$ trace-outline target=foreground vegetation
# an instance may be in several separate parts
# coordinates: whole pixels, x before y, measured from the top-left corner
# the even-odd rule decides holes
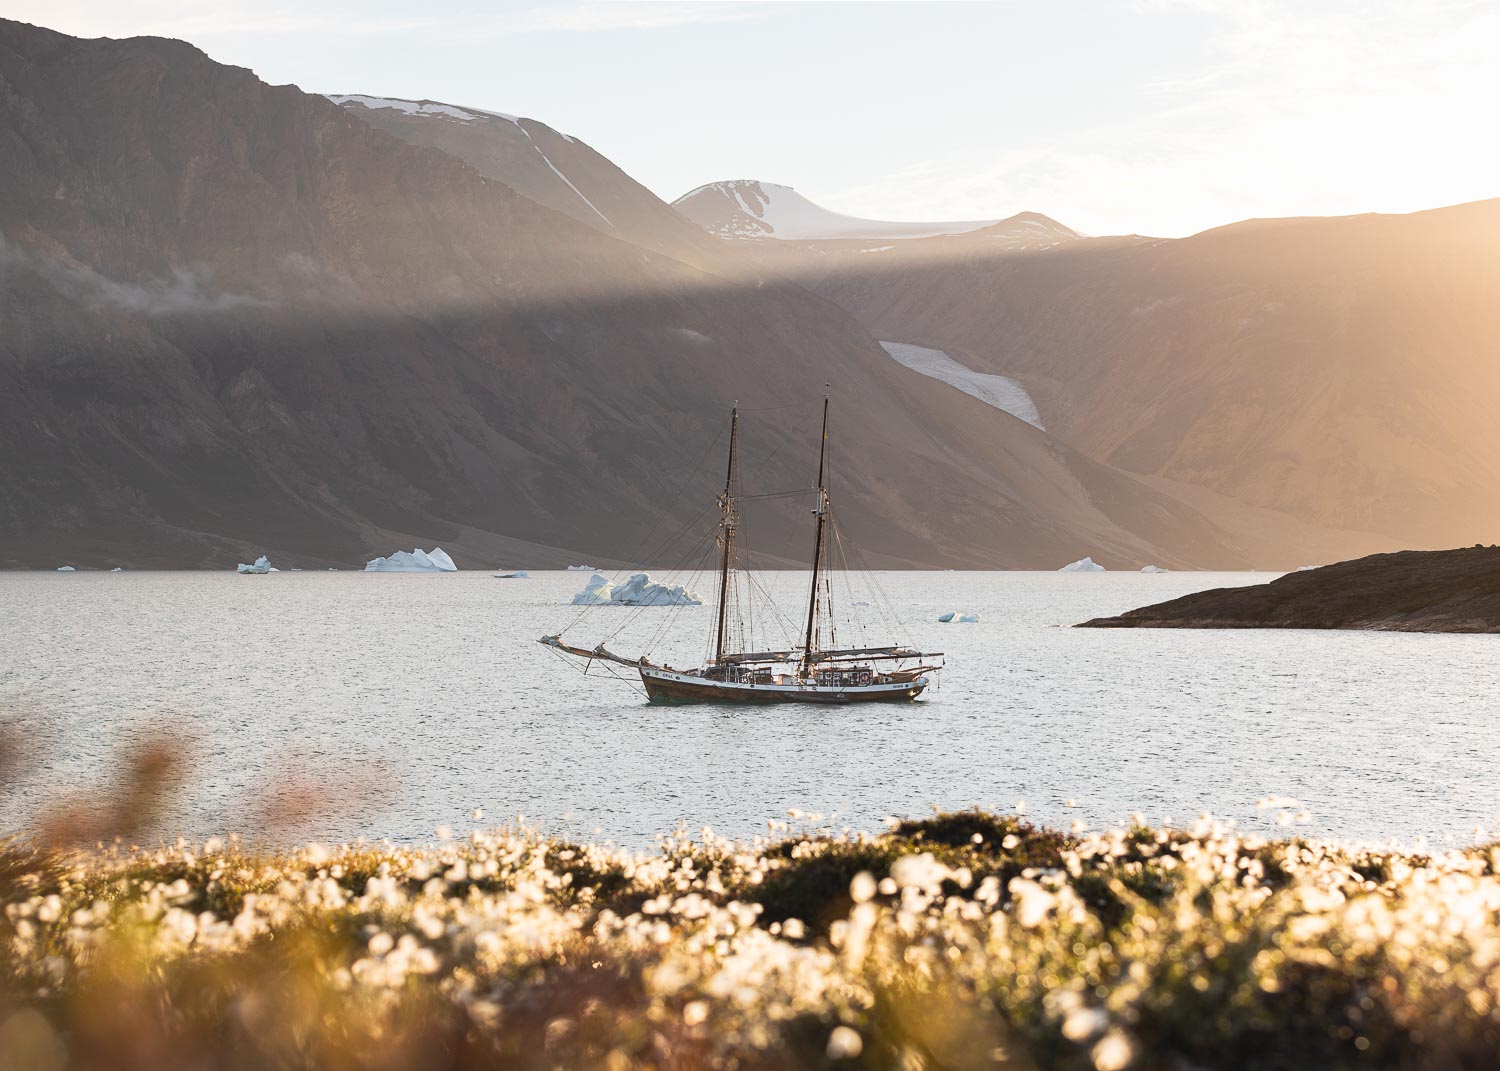
[[[481,832],[421,849],[385,845],[257,851],[233,841],[150,849],[122,845],[61,853],[14,841],[0,848],[0,1066],[8,1068],[806,1068],[1075,1068],[1490,1067],[1500,1052],[1500,851],[1482,848],[1425,856],[1240,837],[1210,826],[1072,835],[1033,827],[1017,817],[969,811],[902,823],[881,836],[787,831],[749,844],[675,835],[646,855],[549,838],[523,829]]]

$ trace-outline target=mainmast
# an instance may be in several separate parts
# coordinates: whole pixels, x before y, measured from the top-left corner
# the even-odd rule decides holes
[[[729,445],[729,453],[725,489],[719,501],[722,516],[720,528],[719,542],[722,550],[720,586],[716,635],[716,646],[715,663],[722,663],[725,653],[730,569],[732,565],[732,552],[737,519],[733,494],[737,444],[738,408],[736,403],[732,412]]]
[[[825,391],[817,486],[816,491],[817,497],[814,511],[816,515],[816,532],[803,659],[801,668],[804,675],[810,670],[814,652],[817,600],[824,543],[824,533],[828,499],[825,483],[829,398]]]

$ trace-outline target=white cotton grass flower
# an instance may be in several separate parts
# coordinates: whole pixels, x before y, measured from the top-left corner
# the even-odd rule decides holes
[[[878,886],[875,877],[868,871],[859,871],[851,881],[849,891],[851,899],[856,903],[864,903],[873,899],[877,892]]]
[[[955,877],[955,872],[940,862],[930,853],[926,852],[899,858],[890,866],[890,877],[900,888],[914,888],[930,894],[938,891],[943,881]]]
[[[862,1037],[856,1030],[845,1025],[838,1025],[830,1034],[826,1048],[826,1057],[831,1060],[854,1059],[862,1053],[864,1046]]]
[[[1100,1041],[1095,1044],[1089,1053],[1097,1071],[1120,1071],[1129,1066],[1134,1058],[1133,1047],[1128,1037],[1117,1028],[1111,1028]]]

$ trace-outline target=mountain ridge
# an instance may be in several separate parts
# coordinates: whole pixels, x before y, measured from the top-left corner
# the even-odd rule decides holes
[[[442,544],[462,561],[555,566],[585,557],[619,561],[652,525],[685,526],[714,495],[712,475],[681,482],[737,397],[767,407],[754,430],[767,489],[806,486],[814,440],[805,420],[823,382],[834,382],[838,508],[874,562],[923,566],[1050,567],[1088,551],[1109,563],[1261,567],[1381,542],[1374,536],[1313,527],[1103,465],[1025,423],[896,363],[845,310],[774,272],[749,268],[658,200],[642,201],[640,245],[538,202],[450,150],[398,138],[353,109],[215,62],[195,47],[166,39],[82,40],[0,19],[0,306],[0,454],[0,563],[225,567],[266,552],[285,565],[354,564],[401,546]],[[791,506],[762,520],[754,544],[770,551],[804,520]],[[583,193],[629,200],[639,186],[610,164]],[[406,131],[479,129],[422,116]]]
[[[1078,237],[1077,233],[1038,212],[1022,212],[1003,219],[939,222],[903,222],[866,219],[842,214],[822,207],[788,186],[748,178],[707,183],[672,201],[673,207],[716,237],[736,239],[774,239],[784,241],[841,241],[910,240],[989,232],[988,237],[1020,241],[1060,241]]]

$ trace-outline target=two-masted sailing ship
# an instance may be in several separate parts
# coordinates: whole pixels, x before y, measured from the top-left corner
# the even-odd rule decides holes
[[[838,703],[913,700],[928,687],[941,664],[930,661],[941,657],[941,652],[924,652],[902,645],[841,648],[820,643],[834,632],[820,627],[820,614],[831,614],[831,587],[826,583],[827,539],[830,511],[827,483],[828,399],[824,398],[817,485],[811,492],[815,496],[812,574],[801,644],[780,650],[734,651],[733,636],[745,634],[730,620],[731,576],[736,568],[736,538],[739,521],[736,497],[739,406],[731,411],[728,466],[723,493],[717,498],[720,515],[716,540],[719,552],[718,589],[711,658],[706,666],[683,669],[653,663],[644,657],[628,658],[612,653],[601,644],[592,649],[569,645],[559,635],[543,636],[539,642],[559,652],[594,661],[618,664],[637,670],[649,700],[660,702],[799,703]]]

